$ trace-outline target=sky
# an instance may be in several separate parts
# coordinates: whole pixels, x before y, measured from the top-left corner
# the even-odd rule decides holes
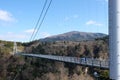
[[[37,39],[44,38],[50,36],[64,33],[72,31],[88,32],[99,33],[103,33],[108,34],[108,0],[52,0],[52,1],[51,5],[43,22],[36,37],[34,38]],[[35,27],[37,23],[39,17],[44,4],[45,0],[7,0],[9,1],[4,0],[0,0],[0,40],[15,41],[25,42],[29,42],[32,34],[35,29]],[[47,0],[49,1],[51,0]]]

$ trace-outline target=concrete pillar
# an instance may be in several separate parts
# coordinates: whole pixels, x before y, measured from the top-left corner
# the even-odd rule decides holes
[[[110,79],[116,80],[120,80],[120,0],[109,0],[109,57],[110,61],[109,65],[110,73]]]

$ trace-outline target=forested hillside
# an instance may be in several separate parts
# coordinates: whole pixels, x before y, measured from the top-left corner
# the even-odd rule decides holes
[[[99,78],[102,80],[108,80],[108,71],[106,70],[102,70],[98,68],[95,68],[89,67],[87,73],[85,72],[86,68],[85,66],[75,65],[77,64],[66,63],[55,61],[45,59],[35,58],[30,57],[16,56],[10,55],[10,53],[4,52],[0,52],[0,64],[1,62],[0,69],[0,80],[14,80],[12,79],[21,80],[95,80],[95,78],[93,74],[96,70],[99,74]],[[100,39],[97,39],[93,41],[79,41],[81,42],[65,41],[47,42],[39,42],[39,40],[37,41],[38,40],[28,43],[18,43],[18,48],[22,50],[23,50],[23,52],[39,54],[45,54],[60,55],[67,56],[86,57],[90,57],[106,59],[108,58],[108,39],[104,38]],[[5,43],[9,43],[7,42],[1,42],[2,48],[3,46],[6,52],[7,46],[5,46]],[[10,42],[12,44],[8,46],[12,47],[11,48],[10,52],[12,52],[13,42]]]

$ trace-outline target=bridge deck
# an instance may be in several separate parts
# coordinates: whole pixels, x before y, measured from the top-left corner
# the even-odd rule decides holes
[[[30,54],[22,53],[18,53],[15,55],[19,55],[32,57],[36,57],[48,59],[55,60],[59,61],[72,63],[77,64],[84,65],[85,66],[89,66],[102,68],[106,69],[110,68],[109,67],[108,63],[109,64],[108,60],[101,60],[90,58],[81,58],[75,57],[61,56],[50,55],[36,54]]]

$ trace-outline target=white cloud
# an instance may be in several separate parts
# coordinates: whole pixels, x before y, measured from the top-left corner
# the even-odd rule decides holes
[[[37,34],[36,37],[38,38],[42,38],[49,37],[51,35],[47,32],[41,32]],[[31,35],[35,30],[35,32],[38,31],[33,29],[29,29],[24,31],[26,35],[32,36]]]
[[[33,33],[35,31],[36,33],[36,30],[34,29],[27,29],[29,30],[25,30],[24,32],[32,34],[30,33]]]
[[[71,16],[67,16],[63,19],[66,21],[67,21],[79,18],[79,15],[75,14]]]
[[[4,10],[0,10],[0,21],[11,22],[15,21],[15,20],[12,15],[12,14],[7,11]]]
[[[50,34],[46,32],[42,32],[41,34],[40,32],[41,38],[49,37],[50,35]]]
[[[31,36],[30,32],[31,34],[32,30],[31,28],[31,30],[29,29],[28,31],[27,29],[25,33],[25,31],[18,33],[11,32],[7,32],[3,34],[0,34],[0,40],[14,41],[18,41],[23,42],[29,41],[29,40]],[[36,39],[44,38],[50,36],[50,34],[46,32],[42,32],[40,33],[38,34],[40,35],[37,35]]]
[[[13,32],[7,32],[7,34],[13,34]]]
[[[0,34],[0,39],[2,40],[15,41],[20,41],[27,38],[27,35],[23,34],[16,34],[12,32],[8,32],[5,34]]]
[[[98,26],[102,26],[103,24],[97,22],[92,20],[90,20],[86,22],[86,25],[93,25]]]

